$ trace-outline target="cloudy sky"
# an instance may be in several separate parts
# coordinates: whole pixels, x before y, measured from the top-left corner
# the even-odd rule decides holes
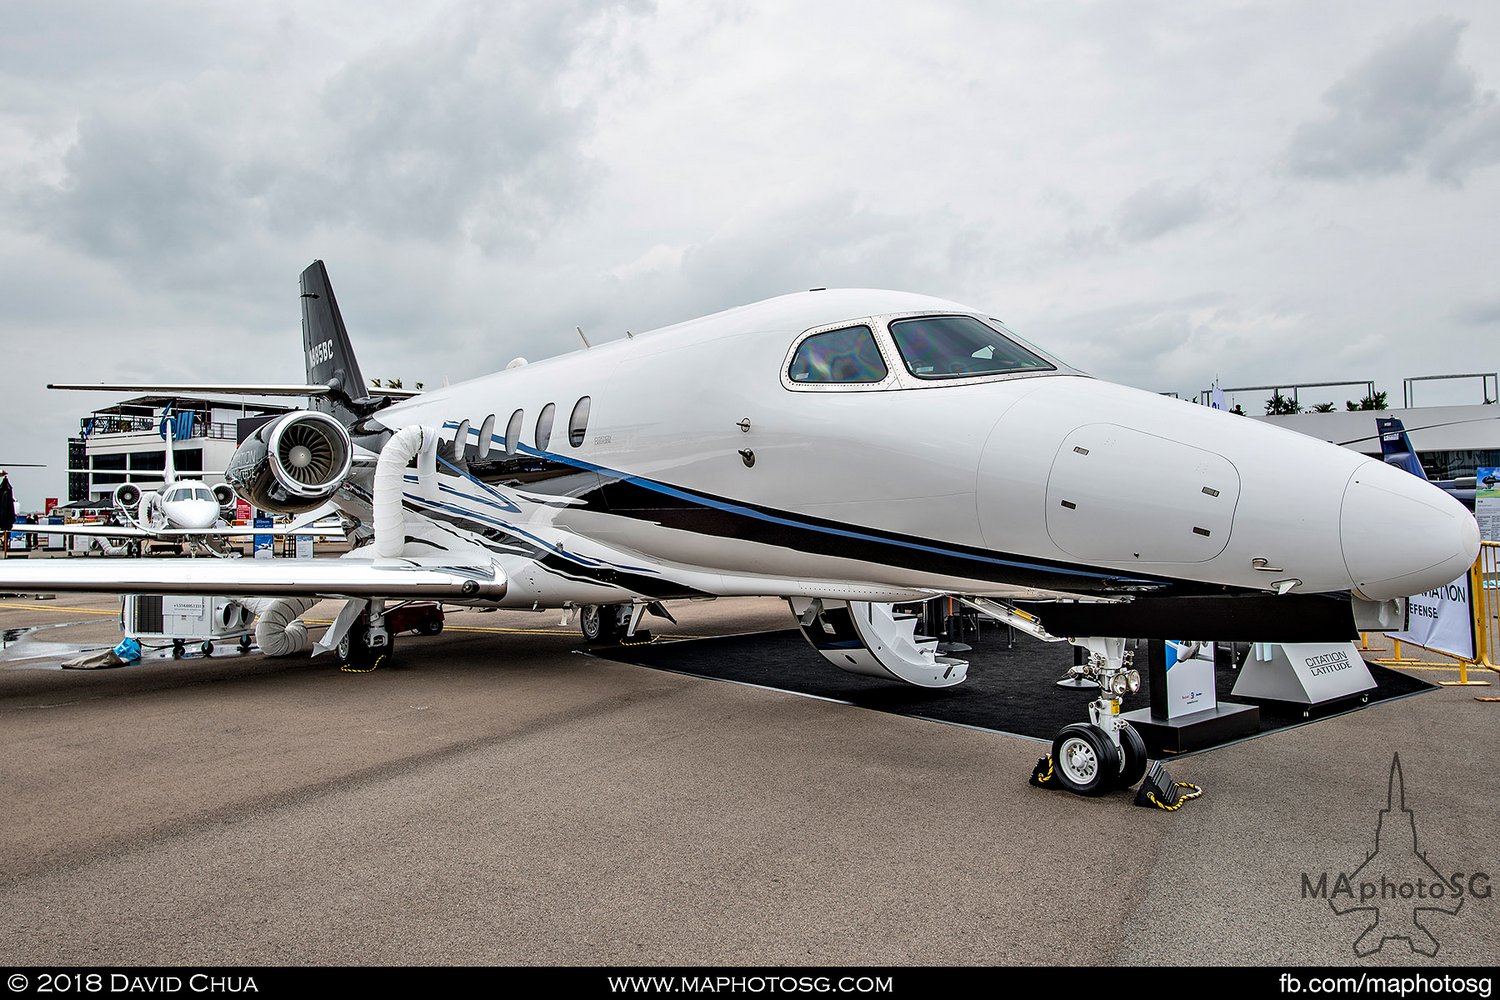
[[[65,439],[101,397],[45,391],[48,380],[302,380],[296,275],[314,257],[326,260],[366,374],[439,384],[577,348],[576,324],[597,342],[791,290],[840,285],[906,288],[981,306],[1088,372],[1146,389],[1193,394],[1218,376],[1225,385],[1374,378],[1399,399],[1402,376],[1500,368],[1500,7],[1491,2],[1105,2],[876,4],[849,2],[261,2],[57,0],[0,5],[0,323],[7,379],[0,400],[0,448],[25,510],[64,492]]]

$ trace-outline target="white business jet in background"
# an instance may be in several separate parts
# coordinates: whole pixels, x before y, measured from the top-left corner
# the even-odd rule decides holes
[[[322,262],[301,274],[306,384],[281,389],[313,397],[312,408],[272,419],[239,446],[225,477],[259,508],[298,514],[331,500],[355,525],[357,547],[341,560],[173,563],[141,559],[108,571],[58,560],[0,566],[0,589],[267,595],[287,602],[280,620],[320,596],[347,600],[319,646],[369,664],[392,649],[386,615],[396,602],[420,597],[483,607],[584,609],[583,627],[599,639],[632,633],[667,600],[753,594],[783,598],[817,654],[842,670],[936,688],[962,682],[968,664],[941,654],[894,605],[949,596],[1044,639],[1064,638],[1089,652],[1085,668],[1102,686],[1087,724],[1065,728],[1053,748],[1065,786],[1088,795],[1136,782],[1146,768],[1144,743],[1118,716],[1119,696],[1139,685],[1123,640],[1209,634],[1226,641],[1344,641],[1355,633],[1354,609],[1448,583],[1473,562],[1480,542],[1474,517],[1444,492],[1386,464],[1288,430],[1092,378],[1015,336],[986,311],[921,295],[879,290],[820,290],[783,296],[405,398],[368,396]],[[269,388],[203,386],[202,391],[265,391]]]

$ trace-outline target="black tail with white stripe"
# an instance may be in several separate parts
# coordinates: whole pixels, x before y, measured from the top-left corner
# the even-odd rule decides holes
[[[375,408],[353,350],[323,262],[316,259],[300,276],[301,305],[307,381],[311,385],[328,385],[333,391],[330,396],[313,400],[313,406],[350,424],[361,414]]]

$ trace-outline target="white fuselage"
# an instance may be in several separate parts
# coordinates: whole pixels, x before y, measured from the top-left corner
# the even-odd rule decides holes
[[[144,494],[140,505],[140,520],[143,527],[158,529],[202,530],[213,527],[218,523],[222,513],[221,506],[207,486],[200,481],[179,479],[165,486],[160,492]]]
[[[1353,590],[1374,600],[1419,592],[1452,580],[1469,566],[1479,537],[1471,514],[1439,489],[1373,459],[1239,416],[1100,381],[1057,364],[1050,371],[930,380],[909,370],[887,324],[901,317],[984,313],[941,300],[891,291],[843,290],[791,295],[433,391],[377,413],[386,429],[422,424],[449,438],[465,423],[467,448],[440,467],[441,497],[408,490],[407,531],[430,546],[420,554],[487,548],[507,570],[514,605],[600,602],[640,588],[617,578],[643,568],[706,593],[819,593],[823,581],[879,599],[932,591],[1007,596],[1101,592],[1122,593],[1164,585],[1312,593]],[[876,382],[800,385],[787,375],[794,347],[808,331],[854,323],[872,330],[887,373]],[[589,398],[586,427],[570,440],[570,418],[581,397]],[[553,405],[551,440],[538,442],[538,416]],[[489,428],[489,455],[478,461],[481,428]],[[492,465],[508,448],[515,453],[508,472]],[[519,434],[506,438],[517,410]]]

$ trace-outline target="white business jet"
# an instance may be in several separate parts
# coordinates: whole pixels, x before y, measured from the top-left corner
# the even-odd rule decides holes
[[[393,603],[419,597],[487,607],[584,609],[583,628],[600,639],[632,633],[667,600],[760,594],[784,598],[815,651],[836,668],[936,688],[961,682],[968,664],[942,654],[895,605],[948,596],[1044,639],[1066,639],[1089,652],[1084,669],[1102,686],[1087,723],[1065,727],[1053,747],[1063,786],[1087,795],[1135,783],[1146,769],[1144,744],[1118,716],[1120,696],[1140,685],[1123,640],[1209,634],[1224,640],[1346,640],[1355,633],[1354,603],[1383,602],[1450,582],[1474,561],[1480,540],[1473,516],[1442,491],[1380,461],[1254,420],[1094,379],[1016,336],[984,310],[917,294],[877,290],[818,290],[771,299],[402,399],[368,396],[321,261],[301,275],[307,385],[283,388],[313,396],[312,408],[271,420],[238,448],[225,477],[260,508],[298,514],[332,499],[357,525],[357,547],[341,560],[176,563],[139,560],[107,572],[63,561],[0,566],[0,589],[245,594],[299,601],[338,596],[348,602],[320,643],[368,664],[392,649],[385,617]]]

